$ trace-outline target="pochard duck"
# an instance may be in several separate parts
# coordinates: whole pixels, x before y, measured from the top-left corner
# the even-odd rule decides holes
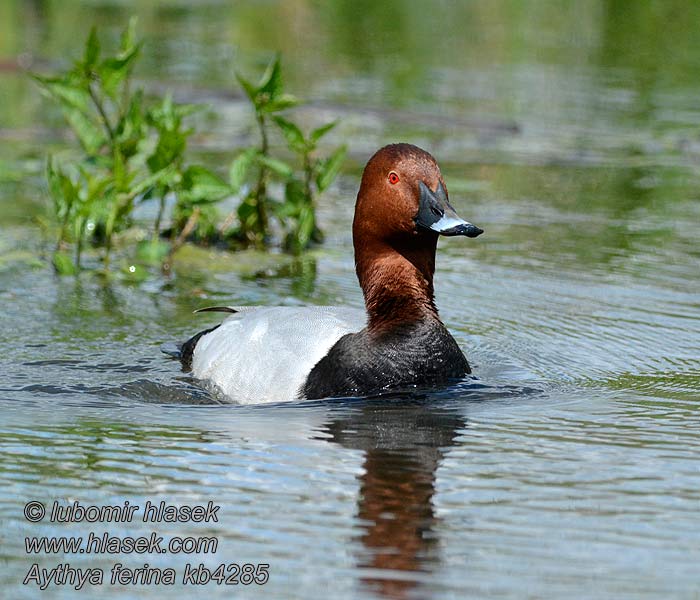
[[[440,319],[434,300],[433,278],[438,235],[476,237],[484,231],[459,217],[449,202],[447,190],[436,160],[427,152],[415,146],[403,143],[385,146],[373,155],[365,167],[357,197],[352,232],[357,276],[364,295],[366,311],[340,307],[214,307],[206,309],[233,313],[217,326],[199,333],[180,346],[178,354],[185,370],[191,370],[194,377],[213,386],[229,400],[242,404],[336,397],[365,396],[397,388],[419,385],[444,385],[471,372],[467,359]]]

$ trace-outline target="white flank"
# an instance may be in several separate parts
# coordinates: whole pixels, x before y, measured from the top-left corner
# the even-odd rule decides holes
[[[334,307],[260,307],[234,314],[224,320],[216,330],[201,337],[195,348],[192,364],[192,372],[195,377],[210,382],[232,402],[247,404],[291,401],[299,398],[299,391],[313,367],[343,335],[361,330],[366,324],[365,312],[357,309]]]

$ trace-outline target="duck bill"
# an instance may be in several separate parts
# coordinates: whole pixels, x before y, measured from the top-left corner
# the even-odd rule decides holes
[[[450,236],[462,235],[473,238],[483,233],[482,229],[461,218],[450,204],[444,187],[440,181],[436,191],[432,191],[422,180],[419,184],[420,189],[419,210],[415,218],[417,225],[436,232],[441,235]]]

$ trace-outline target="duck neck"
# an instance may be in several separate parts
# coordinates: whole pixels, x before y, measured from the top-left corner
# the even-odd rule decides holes
[[[408,241],[401,240],[397,242],[388,241],[360,242],[355,239],[355,254],[356,270],[360,285],[363,291],[368,318],[368,330],[372,333],[387,333],[408,324],[439,317],[434,300],[433,279],[437,236],[419,234]]]

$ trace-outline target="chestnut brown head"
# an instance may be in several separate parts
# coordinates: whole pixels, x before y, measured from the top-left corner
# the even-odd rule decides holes
[[[353,234],[357,248],[357,242],[384,241],[390,243],[396,240],[405,240],[409,237],[418,237],[436,241],[438,235],[463,235],[476,238],[483,231],[459,217],[449,202],[446,187],[435,159],[427,152],[413,145],[402,143],[385,146],[373,155],[365,167],[357,200],[353,225]]]

